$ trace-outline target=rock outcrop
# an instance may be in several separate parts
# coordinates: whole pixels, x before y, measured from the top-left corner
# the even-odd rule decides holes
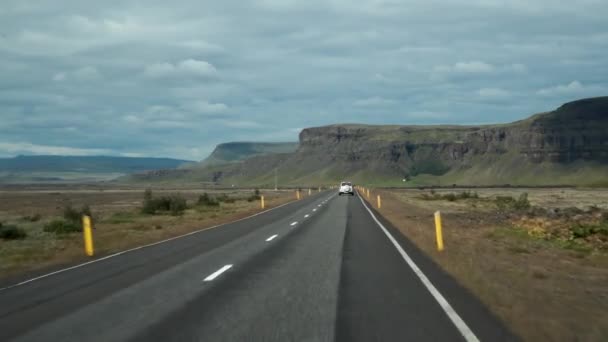
[[[420,183],[447,182],[465,184],[502,184],[506,183],[535,185],[546,184],[593,184],[608,178],[608,112],[608,96],[570,102],[553,111],[535,115],[527,119],[508,124],[472,126],[397,126],[335,125],[303,129],[299,137],[299,146],[296,152],[253,157],[221,169],[221,177],[217,177],[219,170],[199,171],[199,180],[213,179],[220,182],[270,184],[274,174],[274,169],[279,168],[283,184],[317,183],[327,181],[335,181],[346,178],[361,182],[377,181],[383,184],[395,184],[403,179],[420,179]]]

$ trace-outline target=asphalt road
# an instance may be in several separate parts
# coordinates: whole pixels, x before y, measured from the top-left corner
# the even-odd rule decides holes
[[[356,196],[341,197],[325,192],[240,221],[132,251],[0,290],[0,341],[478,341],[508,341],[516,339],[477,299],[460,286]]]

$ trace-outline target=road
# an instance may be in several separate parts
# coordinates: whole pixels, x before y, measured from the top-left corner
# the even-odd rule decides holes
[[[323,192],[243,220],[107,258],[0,290],[0,341],[478,341],[508,341],[516,339],[479,301],[430,260],[357,196],[338,197],[334,192]]]

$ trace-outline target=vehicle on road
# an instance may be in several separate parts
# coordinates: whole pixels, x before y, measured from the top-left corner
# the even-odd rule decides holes
[[[352,196],[354,196],[354,192],[353,187],[351,182],[341,182],[339,189],[339,196],[348,194]]]

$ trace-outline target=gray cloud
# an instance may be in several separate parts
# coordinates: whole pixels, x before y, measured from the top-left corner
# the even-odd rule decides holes
[[[36,2],[5,0],[0,8],[0,155],[62,151],[68,153],[167,156],[202,159],[216,143],[233,140],[297,140],[297,128],[343,122],[412,124],[505,122],[550,109],[575,98],[606,94],[608,67],[604,60],[608,52],[607,2],[599,0],[583,0],[560,3],[552,1],[440,0],[369,0],[354,2],[345,0],[181,1],[118,1],[45,0]]]

